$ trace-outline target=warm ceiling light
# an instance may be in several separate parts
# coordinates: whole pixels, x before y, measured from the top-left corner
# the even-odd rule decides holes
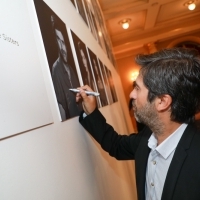
[[[188,6],[189,11],[190,10],[194,10],[196,7],[197,6],[193,3],[189,5]]]
[[[119,24],[124,28],[122,29],[128,29],[129,27],[129,22],[130,24],[131,19],[124,19],[120,21],[119,20]]]
[[[199,0],[191,0],[189,1],[185,3],[184,2],[184,6],[187,6],[189,10],[193,10],[197,7],[196,6],[195,2]]]

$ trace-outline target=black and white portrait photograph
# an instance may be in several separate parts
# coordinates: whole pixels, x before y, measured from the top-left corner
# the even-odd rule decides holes
[[[104,106],[108,105],[108,102],[105,90],[105,88],[103,83],[103,79],[100,72],[97,56],[88,48],[89,55],[93,71],[95,78],[96,83],[98,91],[100,94],[100,98],[102,106]]]
[[[90,2],[92,9],[91,8],[93,16],[96,26],[98,34],[98,41],[100,46],[101,46],[105,53],[106,53],[105,38],[105,30],[104,23],[101,13],[99,5],[96,0],[92,1],[90,1]]]
[[[106,72],[110,86],[111,92],[113,98],[113,102],[117,102],[118,100],[116,92],[115,87],[113,80],[111,71],[106,67],[105,66]]]
[[[91,13],[91,6],[92,6],[90,2],[87,0],[83,0],[85,6],[86,14],[88,20],[88,24],[92,34],[93,34],[94,38],[98,41],[98,34],[95,22],[93,20]]]
[[[107,55],[109,59],[115,67],[116,64],[115,63],[114,57],[112,53],[112,46],[111,41],[107,32],[103,18],[100,8],[100,7],[97,1],[95,0],[91,1],[90,2],[91,6],[94,14],[93,13],[96,24],[96,26],[98,30],[99,41],[98,41],[100,45],[104,51]]]
[[[88,25],[88,24],[85,11],[84,4],[82,0],[73,0],[76,1],[77,8],[78,12],[86,24]]]
[[[80,86],[73,56],[67,32],[66,26],[62,20],[42,1],[35,1],[36,10],[38,18],[44,44],[49,67],[51,74],[58,105],[62,121],[66,120],[79,115],[81,109],[82,109],[81,105],[76,104],[75,97],[74,93],[68,90],[71,88],[76,88]]]
[[[91,87],[94,91],[95,89],[95,87],[94,78],[92,74],[91,68],[87,51],[86,46],[80,38],[72,31],[71,32],[75,49],[78,62],[81,73],[82,81],[83,81],[83,85],[87,85]]]
[[[99,58],[98,60],[99,64],[102,74],[103,78],[106,91],[107,97],[109,101],[109,104],[113,103],[113,98],[112,97],[111,90],[108,78],[105,70],[105,66]]]

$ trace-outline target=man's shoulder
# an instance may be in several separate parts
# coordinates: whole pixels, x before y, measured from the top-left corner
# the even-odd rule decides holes
[[[193,149],[194,148],[196,149],[195,152],[198,148],[199,154],[200,152],[200,131],[198,127],[196,126],[194,122],[190,122],[192,123],[189,123],[184,132],[179,142],[179,146],[186,147],[184,148],[189,148]]]

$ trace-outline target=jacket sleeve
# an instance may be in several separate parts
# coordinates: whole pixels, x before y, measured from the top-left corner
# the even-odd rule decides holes
[[[106,123],[106,119],[104,117],[97,108],[91,114],[87,116],[83,119],[82,114],[80,115],[79,120],[81,124],[93,137],[101,146],[105,151],[106,151],[112,156],[119,160],[127,160],[134,159],[136,151],[142,137],[143,133],[143,131],[139,134],[124,135],[120,135],[116,132],[112,126]]]

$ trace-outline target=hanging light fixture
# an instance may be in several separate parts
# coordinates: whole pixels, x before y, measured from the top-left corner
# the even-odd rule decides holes
[[[194,10],[196,7],[195,1],[196,2],[199,0],[191,0],[189,1],[185,3],[184,2],[184,6],[187,6],[189,10]]]
[[[126,18],[128,19],[124,19],[120,21],[119,22],[119,23],[122,27],[124,29],[128,29],[129,28],[129,24],[131,20],[132,19]]]

